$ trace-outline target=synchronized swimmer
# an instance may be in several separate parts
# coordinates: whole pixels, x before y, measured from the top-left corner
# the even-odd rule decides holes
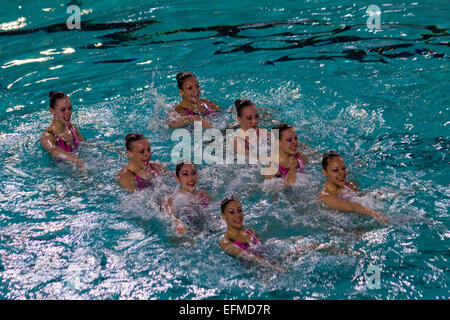
[[[233,139],[233,146],[235,153],[247,157],[257,158],[257,149],[260,142],[267,143],[271,138],[270,134],[265,128],[261,130],[258,126],[260,117],[258,110],[255,103],[249,100],[241,100],[239,99],[235,101],[236,113],[236,118],[239,124],[239,129]],[[251,140],[248,134],[253,129],[256,136],[256,139]],[[244,144],[243,153],[239,153],[241,149],[238,146],[239,141]],[[268,141],[259,141],[264,137]],[[264,130],[266,134],[259,134],[263,130]],[[265,161],[261,159],[261,155],[259,155],[260,160]]]
[[[388,217],[380,213],[368,208],[357,202],[351,201],[354,197],[358,196],[359,190],[354,184],[346,180],[347,175],[347,171],[345,163],[341,155],[334,151],[330,151],[324,155],[322,161],[322,174],[326,177],[326,181],[322,191],[318,194],[317,199],[322,202],[331,209],[347,212],[354,212],[369,216],[386,225],[389,221]]]
[[[77,149],[80,142],[85,140],[76,126],[70,122],[72,114],[72,103],[69,97],[62,92],[50,91],[49,95],[50,99],[50,106],[49,110],[53,117],[53,121],[42,135],[40,141],[43,148],[56,158],[69,161],[77,164],[80,168],[84,168],[83,161],[72,153]]]
[[[286,185],[293,185],[296,181],[297,173],[304,173],[306,165],[309,161],[306,155],[298,151],[299,142],[297,134],[293,127],[283,123],[273,128],[279,130],[279,142],[278,140],[279,159],[278,167],[278,172],[273,175],[268,175],[264,176],[265,179],[282,178]]]
[[[196,121],[202,121],[202,128],[212,128],[212,124],[208,121],[207,116],[211,116],[214,112],[223,111],[215,103],[206,99],[200,98],[201,94],[200,86],[195,75],[189,72],[182,72],[176,76],[179,94],[182,96],[182,101],[170,111],[168,119],[168,126],[171,128],[177,128],[185,126]]]
[[[198,174],[197,168],[194,164],[187,161],[183,161],[176,165],[176,181],[180,184],[180,188],[171,195],[163,204],[166,213],[171,216],[175,225],[175,229],[178,236],[184,235],[188,228],[193,229],[201,229],[211,218],[206,214],[204,209],[211,203],[212,199],[208,192],[202,190],[200,191],[197,190]]]
[[[263,244],[256,232],[250,228],[244,228],[244,213],[241,202],[233,197],[228,197],[221,201],[221,218],[225,221],[227,228],[226,232],[220,242],[220,246],[222,250],[231,256],[254,263],[263,267],[267,267],[277,271],[285,272],[284,268],[279,265],[279,261],[273,261],[275,258],[270,256],[267,251],[267,247]],[[320,249],[321,244],[316,242],[305,244],[298,243],[296,242],[304,237],[291,237],[296,243],[284,257],[285,258],[298,255],[303,253],[309,249]],[[270,239],[266,241],[267,243],[276,239]]]
[[[132,134],[127,134],[125,138],[125,143],[127,154],[130,159],[128,163],[117,175],[119,183],[123,188],[131,191],[144,189],[153,186],[153,179],[163,173],[167,173],[167,169],[162,165],[156,162],[150,162],[152,154],[150,144],[146,138],[141,134],[134,133]]]
[[[182,161],[176,165],[175,178],[181,187],[163,201],[162,209],[172,221],[177,236],[181,236],[197,228],[212,218],[204,211],[213,200],[207,191],[197,191],[198,174],[197,167],[189,161]],[[326,179],[325,185],[317,197],[318,201],[333,210],[353,212],[372,217],[385,226],[390,222],[388,217],[353,200],[360,192],[356,186],[346,180],[347,174],[345,163],[340,154],[331,151],[324,154],[322,161],[322,172]],[[50,112],[53,116],[53,122],[42,135],[40,142],[43,148],[56,158],[75,163],[83,169],[83,161],[73,153],[84,139],[77,127],[70,122],[72,113],[72,104],[69,97],[65,93],[50,91]],[[253,229],[243,227],[244,214],[241,203],[236,198],[227,198],[221,202],[221,216],[228,228],[220,243],[221,248],[230,255],[284,272],[282,267],[267,260],[261,250],[261,241]],[[169,172],[162,164],[150,161],[152,153],[149,141],[141,133],[126,134],[125,145],[130,162],[116,175],[120,186],[129,191],[143,190],[156,185],[155,178]],[[208,118],[217,111],[223,111],[216,104],[206,99],[200,98],[201,91],[197,79],[192,73],[184,72],[177,75],[178,90],[183,99],[169,113],[167,122],[170,128],[178,128],[200,120],[203,128],[213,128]],[[278,130],[279,135],[277,143],[278,163],[268,163],[267,167],[275,165],[278,170],[275,174],[264,176],[264,180],[275,179],[282,179],[284,186],[294,185],[298,175],[306,172],[306,165],[310,162],[304,153],[298,151],[299,145],[297,133],[292,126],[283,123],[271,129]],[[259,126],[259,114],[255,103],[249,100],[236,100],[235,104],[237,117],[240,129],[233,140],[235,152],[239,150],[238,145],[244,144],[245,156],[250,158],[255,140],[249,139],[248,130],[254,130],[258,145],[261,137],[271,139],[271,135],[262,135]],[[311,244],[306,248],[317,248],[318,244]],[[299,253],[305,249],[297,248],[294,252]]]

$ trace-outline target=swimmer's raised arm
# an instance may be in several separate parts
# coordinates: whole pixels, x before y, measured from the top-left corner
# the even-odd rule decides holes
[[[178,236],[181,236],[186,232],[187,228],[182,221],[176,218],[173,212],[173,200],[170,196],[167,200],[163,200],[162,207],[163,205],[163,212],[170,216],[175,226],[175,229]]]

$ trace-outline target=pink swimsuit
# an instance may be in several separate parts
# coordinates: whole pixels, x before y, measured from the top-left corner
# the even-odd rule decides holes
[[[298,162],[297,171],[297,172],[304,173],[305,173],[304,167],[305,167],[304,163],[298,154],[295,155],[297,156],[295,156]],[[278,172],[276,176],[277,178],[281,177],[285,177],[287,174],[289,170],[289,169],[284,167],[284,166],[279,165],[278,167],[279,169],[279,174]]]
[[[141,177],[134,172],[130,170],[126,170],[128,171],[134,175],[136,180],[136,188],[139,190],[145,189],[149,187],[153,186],[152,179],[146,179]],[[152,171],[155,178],[158,174],[156,170],[152,164],[150,162],[148,165]]]
[[[77,135],[72,126],[70,126],[69,129],[71,132],[73,136],[73,142],[74,146],[73,147],[62,139],[62,138],[57,135],[53,135],[56,137],[56,143],[59,148],[65,151],[70,153],[76,150],[79,144],[79,140]]]
[[[240,242],[240,241],[229,238],[229,240],[235,244],[243,250],[247,250],[250,248],[250,244],[247,242]],[[249,229],[245,229],[244,231],[252,236],[253,244],[257,245],[262,243],[259,240]]]
[[[204,112],[206,116],[212,115],[214,112],[214,110],[210,109],[206,103],[202,102],[200,103],[205,106],[206,110]],[[198,114],[193,112],[193,111],[184,108],[185,111],[187,116],[191,116],[198,115]]]

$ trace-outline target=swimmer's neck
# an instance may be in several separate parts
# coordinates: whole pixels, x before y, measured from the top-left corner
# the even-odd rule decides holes
[[[133,159],[132,160],[131,158],[126,167],[126,169],[130,170],[136,173],[140,171],[145,169],[149,169],[149,167],[147,166],[142,167],[137,164]]]
[[[250,129],[252,129],[256,131],[257,134],[259,132],[259,128],[257,126],[256,130],[255,128],[249,128],[251,127],[245,128],[242,126],[240,126],[240,129],[243,130],[244,133],[248,131]]]
[[[236,228],[231,226],[227,226],[226,237],[227,238],[234,238],[232,239],[240,238],[245,235],[243,233],[244,228],[243,227],[239,228]]]
[[[288,154],[284,152],[284,151],[280,149],[279,152],[279,163],[289,163],[289,160],[296,157],[297,153],[294,155]]]
[[[343,186],[332,183],[328,181],[326,181],[324,186],[323,190],[331,194],[337,195],[338,194],[342,191],[343,187]],[[345,180],[344,185],[348,182],[346,181]]]
[[[50,126],[50,127],[55,133],[59,133],[60,134],[65,132],[68,128],[72,127],[71,123],[68,124],[70,125],[67,125],[63,122],[62,122],[55,117],[54,118]]]
[[[202,102],[200,98],[198,103],[192,103],[183,98],[179,104],[182,108],[187,109],[191,111],[193,111],[197,108],[195,107],[204,107],[203,103]]]
[[[180,186],[179,192],[185,195],[190,195],[188,194],[196,196],[198,195],[198,191],[197,190],[193,190],[192,192],[188,190],[184,189],[181,187]]]

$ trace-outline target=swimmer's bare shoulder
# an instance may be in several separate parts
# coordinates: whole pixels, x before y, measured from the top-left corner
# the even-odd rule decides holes
[[[346,181],[345,185],[350,188],[354,191],[358,192],[360,191],[357,186],[353,183],[348,181]]]
[[[44,131],[40,139],[41,146],[46,150],[49,151],[54,148],[56,148],[56,139],[54,135],[48,130],[51,130],[49,126],[46,131]]]
[[[130,171],[125,168],[124,168],[120,170],[116,177],[117,177],[119,183],[124,189],[129,190],[135,190],[134,177],[134,176]]]

